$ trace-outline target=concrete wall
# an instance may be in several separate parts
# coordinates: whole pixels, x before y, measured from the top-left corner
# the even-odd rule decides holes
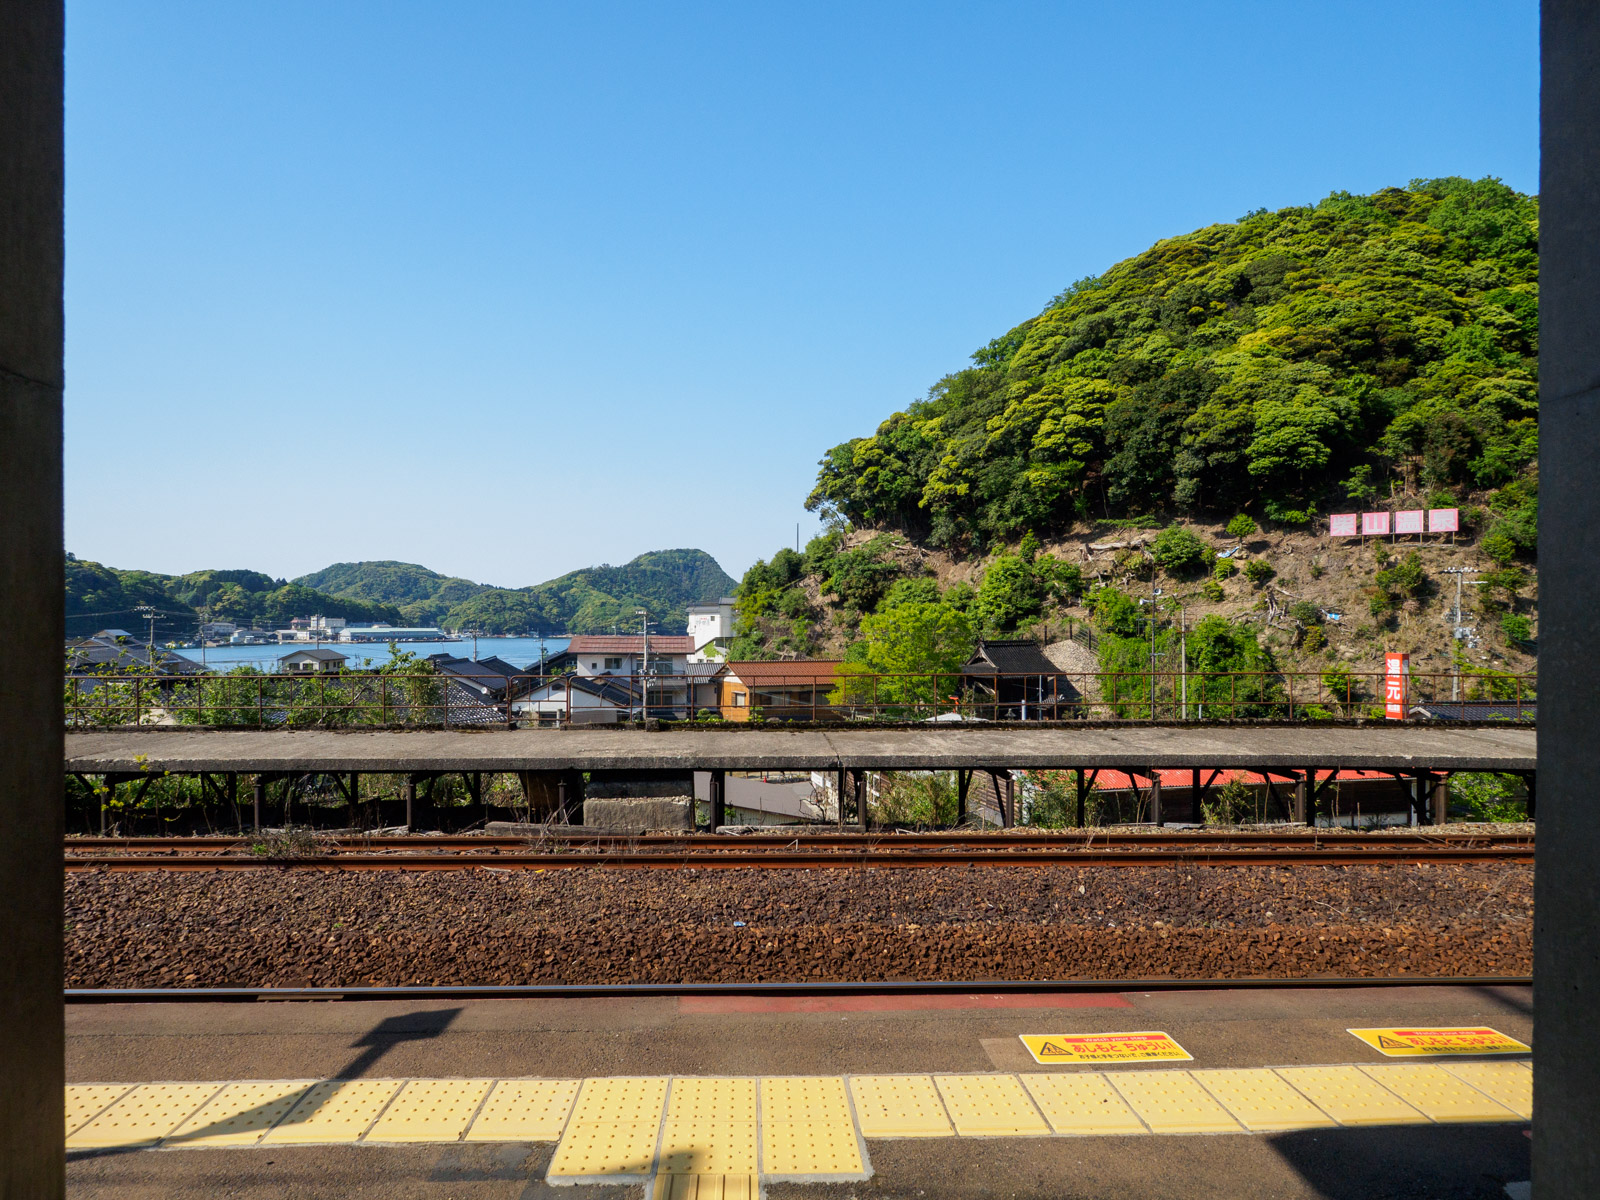
[[[63,12],[60,0],[0,1],[0,641],[8,652],[0,682],[0,904],[6,931],[0,942],[0,1197],[54,1198],[63,1195],[62,877],[60,859],[63,832],[62,649],[64,639],[61,448],[62,348],[62,82]]]
[[[1600,627],[1595,603],[1600,594],[1600,206],[1600,7],[1591,0],[1544,0],[1542,37],[1540,461],[1540,690],[1535,907],[1535,1097],[1533,1194],[1540,1200],[1589,1200],[1600,1193],[1600,1064],[1596,1061],[1594,1023],[1600,1008],[1600,826],[1594,814],[1593,749],[1600,741]]]

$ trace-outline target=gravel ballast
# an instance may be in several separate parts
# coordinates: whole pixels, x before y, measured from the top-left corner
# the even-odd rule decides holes
[[[75,872],[66,876],[66,983],[72,988],[810,981],[1524,975],[1532,970],[1532,868],[1525,865],[1381,867],[1021,867],[795,870],[778,869],[521,871],[489,868],[418,872]]]

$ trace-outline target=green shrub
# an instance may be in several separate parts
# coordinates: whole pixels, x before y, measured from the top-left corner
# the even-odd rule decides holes
[[[1182,574],[1193,571],[1202,566],[1208,551],[1206,544],[1191,531],[1180,526],[1172,525],[1161,531],[1150,545],[1150,555],[1161,568],[1173,574]]]
[[[1322,621],[1322,615],[1320,609],[1314,604],[1308,601],[1302,600],[1296,602],[1291,606],[1290,615],[1297,621],[1308,626],[1318,624]]]
[[[1225,528],[1226,535],[1240,541],[1255,534],[1257,530],[1257,523],[1246,514],[1240,513],[1233,517],[1227,524]]]
[[[1500,624],[1502,631],[1508,642],[1515,644],[1531,642],[1532,638],[1532,627],[1529,618],[1523,615],[1508,612],[1502,616]]]
[[[1231,558],[1217,560],[1213,568],[1213,577],[1219,581],[1224,581],[1239,571],[1237,562]]]
[[[1516,822],[1526,820],[1526,789],[1522,781],[1513,776],[1489,773],[1459,772],[1451,775],[1448,781],[1450,804],[1469,820],[1491,822]]]
[[[1301,644],[1302,648],[1308,652],[1314,653],[1323,649],[1327,641],[1325,632],[1321,625],[1312,625],[1305,631]]]
[[[1205,581],[1201,589],[1203,597],[1213,603],[1221,603],[1225,598],[1225,592],[1220,582],[1213,578]]]
[[[1394,591],[1409,598],[1417,597],[1425,588],[1427,580],[1418,552],[1412,550],[1405,559],[1375,574],[1375,582],[1381,588]]]
[[[1276,572],[1269,562],[1263,559],[1253,559],[1246,563],[1243,569],[1248,580],[1254,585],[1258,587],[1263,585],[1274,576]]]

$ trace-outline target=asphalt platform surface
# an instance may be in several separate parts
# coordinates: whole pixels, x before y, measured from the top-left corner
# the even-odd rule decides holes
[[[755,1075],[1045,1071],[1026,1054],[1018,1034],[1166,1030],[1191,1053],[1193,1069],[1385,1062],[1346,1029],[1396,1025],[1488,1025],[1531,1045],[1531,989],[1439,987],[986,996],[976,984],[973,995],[818,998],[716,997],[502,1001],[73,1005],[66,1011],[68,1083],[368,1077]],[[768,1183],[767,1197],[1022,1197],[1408,1198],[1502,1197],[1504,1184],[1530,1174],[1525,1124],[1345,1128],[1259,1135],[877,1140],[869,1142],[874,1175],[863,1183]],[[552,1187],[543,1179],[554,1148],[550,1143],[72,1151],[68,1164],[69,1195],[86,1198],[323,1197],[534,1198],[642,1197],[643,1187]]]

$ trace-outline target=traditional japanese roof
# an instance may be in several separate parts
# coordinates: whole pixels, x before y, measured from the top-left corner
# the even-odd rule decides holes
[[[306,657],[325,662],[337,661],[342,662],[347,660],[347,656],[337,651],[324,648],[311,648],[295,650],[280,656],[278,662],[284,662],[294,658]]]
[[[572,638],[567,649],[574,655],[592,654],[642,654],[646,648],[642,635],[577,635]],[[687,635],[651,635],[649,639],[649,649],[652,654],[672,655],[692,653],[695,649],[694,639]]]
[[[966,674],[1004,674],[1055,675],[1063,673],[1043,652],[1034,641],[1023,639],[1013,640],[981,640],[963,669]]]

